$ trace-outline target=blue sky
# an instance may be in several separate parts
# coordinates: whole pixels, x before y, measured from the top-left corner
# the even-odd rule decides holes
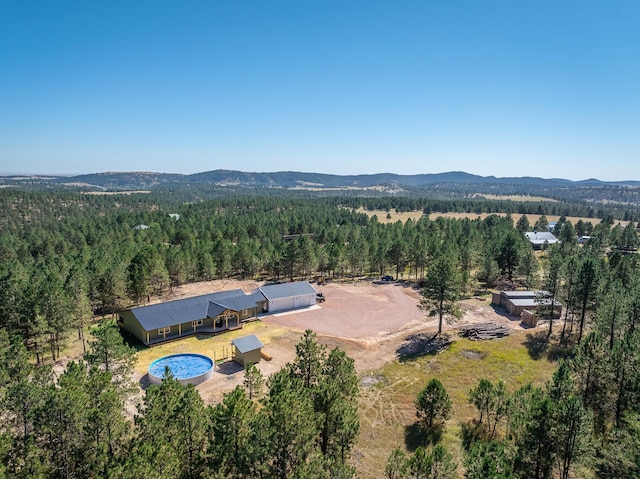
[[[531,176],[613,180],[640,178],[640,0],[452,0],[442,1],[308,0],[110,1],[0,0],[0,171],[67,174],[108,171],[148,171],[190,173],[223,168],[247,171],[304,171],[339,174],[391,173],[410,174],[464,171],[485,176]]]

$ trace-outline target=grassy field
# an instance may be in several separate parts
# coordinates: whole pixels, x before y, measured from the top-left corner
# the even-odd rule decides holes
[[[392,210],[388,213],[383,210],[368,210],[361,208],[357,212],[365,213],[370,217],[376,215],[380,223],[394,223],[398,221],[405,222],[409,219],[417,221],[424,216],[423,211],[417,211],[398,213]],[[438,217],[461,219],[466,218],[473,220],[478,219],[484,219],[492,214],[486,213],[479,213],[449,212],[447,213],[430,213],[429,219],[434,220]],[[591,222],[594,226],[600,222],[600,218],[574,217],[566,217],[567,220],[571,221],[574,226],[580,219],[584,222]],[[531,225],[535,224],[541,215],[533,214],[526,214]],[[546,215],[548,222],[557,222],[561,216],[558,215]],[[521,215],[513,214],[514,222],[518,220]],[[494,213],[500,216],[506,216],[506,213]],[[625,225],[627,222],[615,220]]]
[[[360,404],[361,426],[355,456],[360,477],[372,479],[382,477],[388,456],[396,446],[412,450],[416,429],[414,425],[416,419],[414,402],[419,392],[431,378],[438,378],[444,385],[453,403],[452,416],[448,421],[441,441],[460,463],[462,457],[461,426],[477,416],[475,409],[468,401],[468,392],[482,378],[505,381],[509,391],[513,391],[530,382],[539,385],[550,379],[557,364],[544,358],[535,359],[527,347],[530,337],[527,332],[517,332],[501,340],[474,342],[459,337],[449,350],[435,356],[431,355],[407,362],[394,361],[364,377],[374,384],[362,388]]]
[[[396,213],[394,209],[389,212],[382,210],[367,210],[363,208],[359,208],[357,212],[366,214],[370,217],[377,216],[379,222],[387,224],[388,223],[396,223],[398,220],[404,223],[409,219],[416,221],[420,219],[424,215],[422,211],[415,211],[400,213]]]
[[[504,195],[482,194],[478,194],[475,196],[493,200],[511,201],[520,202],[558,202],[557,200],[540,196],[511,195]]]

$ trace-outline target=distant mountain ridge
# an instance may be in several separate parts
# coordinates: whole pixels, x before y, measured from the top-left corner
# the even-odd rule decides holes
[[[33,184],[72,185],[113,190],[128,190],[151,189],[162,186],[191,184],[198,185],[280,188],[299,188],[303,187],[326,188],[367,188],[379,186],[417,188],[451,185],[501,185],[542,186],[548,188],[592,187],[607,186],[640,187],[640,181],[625,181],[607,182],[595,179],[576,181],[557,178],[479,176],[460,171],[426,174],[404,175],[388,173],[353,175],[340,175],[289,171],[269,172],[247,172],[219,169],[190,175],[152,172],[106,172],[71,176],[37,175],[13,175],[0,177],[0,184],[5,185]]]

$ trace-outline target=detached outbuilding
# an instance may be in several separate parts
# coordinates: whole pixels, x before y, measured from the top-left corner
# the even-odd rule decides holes
[[[237,363],[243,366],[250,364],[254,364],[261,361],[263,344],[255,335],[250,335],[232,340],[231,342],[234,347],[233,354],[233,360]]]
[[[560,318],[562,310],[562,305],[559,301],[554,300],[552,309],[550,305],[549,293],[544,291],[500,291],[492,294],[492,304],[504,308],[509,315],[514,316],[521,317],[524,311],[536,311],[541,305],[551,309],[553,318]]]

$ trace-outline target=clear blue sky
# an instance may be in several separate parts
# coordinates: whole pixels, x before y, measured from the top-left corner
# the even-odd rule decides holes
[[[62,174],[113,171],[148,171],[190,173],[223,168],[247,171],[306,171],[339,174],[381,173],[417,174],[460,170],[480,175],[561,177],[571,179],[640,180],[640,0],[423,0],[419,1],[331,0],[210,0],[204,1],[0,0],[0,171]]]

